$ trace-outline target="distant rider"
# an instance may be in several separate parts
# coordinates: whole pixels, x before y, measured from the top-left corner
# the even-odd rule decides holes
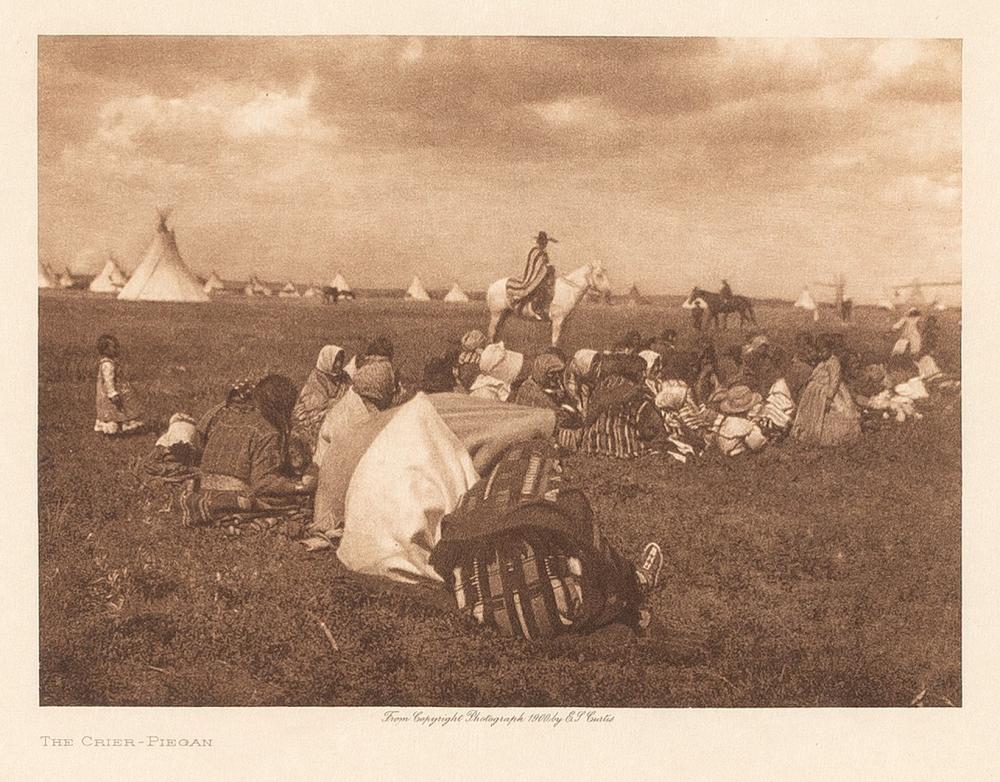
[[[526,315],[540,321],[549,320],[548,309],[554,292],[555,270],[551,263],[546,249],[549,242],[557,243],[556,238],[550,238],[545,231],[540,231],[536,238],[536,242],[529,252],[524,271],[520,279],[512,278],[508,281],[507,290],[509,300],[512,306],[521,308]]]

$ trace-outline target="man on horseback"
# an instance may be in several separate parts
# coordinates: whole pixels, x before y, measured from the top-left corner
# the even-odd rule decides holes
[[[543,230],[537,234],[535,245],[529,252],[526,264],[521,278],[510,278],[507,284],[507,294],[511,307],[539,321],[549,321],[548,309],[554,293],[555,269],[551,264],[546,249],[549,242],[557,243],[556,238],[550,238]]]

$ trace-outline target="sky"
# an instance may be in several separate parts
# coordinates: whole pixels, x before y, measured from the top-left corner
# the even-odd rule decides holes
[[[687,293],[695,284],[715,289],[724,277],[739,294],[795,298],[805,284],[846,276],[847,294],[859,301],[882,299],[888,287],[913,279],[961,279],[961,42],[956,40],[627,38],[183,37],[40,37],[38,52],[39,251],[42,261],[80,274],[97,272],[110,252],[131,270],[151,240],[160,207],[169,207],[183,257],[198,274],[323,283],[340,270],[354,287],[406,287],[415,273],[430,287],[481,290],[500,276],[518,273],[539,229],[558,239],[549,256],[560,272],[600,260],[620,293],[635,283],[643,293]]]

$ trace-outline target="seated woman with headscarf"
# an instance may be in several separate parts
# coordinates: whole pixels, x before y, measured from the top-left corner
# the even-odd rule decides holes
[[[354,426],[364,423],[377,412],[393,406],[393,398],[396,391],[395,372],[387,361],[368,361],[356,370],[351,386],[337,402],[328,409],[321,424],[313,457],[313,463],[320,468],[328,455],[336,456],[338,445]]]
[[[407,400],[411,395],[410,391],[401,383],[398,372],[394,364],[395,350],[391,339],[384,335],[380,335],[371,341],[361,355],[353,357],[345,368],[345,372],[352,378],[360,367],[372,363],[386,363],[392,369],[394,386],[392,405],[398,405]]]
[[[184,526],[224,526],[236,533],[245,524],[269,527],[283,519],[303,525],[311,512],[310,484],[293,475],[289,462],[291,415],[297,396],[297,389],[288,377],[270,374],[254,385],[251,391],[245,386],[232,390],[224,406],[215,408],[200,424],[204,440],[197,486],[187,488],[180,499]]]
[[[519,405],[553,410],[556,414],[557,425],[555,433],[556,439],[560,446],[569,451],[577,450],[582,432],[582,421],[578,410],[573,400],[567,395],[564,385],[565,363],[559,355],[549,352],[537,356],[532,364],[530,375],[518,388],[514,396],[514,402]]]
[[[470,396],[483,399],[505,402],[511,398],[512,386],[520,375],[524,362],[524,354],[506,349],[503,342],[487,345],[480,356],[479,367],[480,372],[470,387]]]
[[[860,414],[849,389],[843,379],[840,359],[834,352],[834,341],[827,335],[822,335],[816,342],[818,361],[802,394],[792,430],[792,436],[803,444],[825,447],[847,444],[858,439],[861,433]]]
[[[514,396],[514,402],[519,405],[558,410],[563,401],[563,374],[566,366],[558,356],[550,353],[544,353],[535,358],[532,364],[529,377],[520,385]]]
[[[314,451],[319,433],[319,429],[327,410],[343,396],[350,386],[351,379],[344,370],[346,355],[343,349],[335,345],[326,345],[320,351],[315,368],[311,372],[299,395],[293,411],[293,421],[292,434],[303,443],[310,453]]]

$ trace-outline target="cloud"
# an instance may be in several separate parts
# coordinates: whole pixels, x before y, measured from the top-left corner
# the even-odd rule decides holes
[[[335,254],[349,260],[359,253],[375,260],[356,269],[381,285],[404,273],[455,276],[454,243],[463,245],[462,286],[475,289],[523,254],[523,238],[544,227],[564,239],[559,248],[567,263],[584,254],[618,260],[622,274],[654,290],[722,271],[736,259],[762,290],[799,285],[801,257],[827,269],[866,256],[867,268],[923,257],[957,265],[961,220],[961,42],[765,39],[335,37],[331,38],[48,38],[39,41],[39,134],[40,242],[49,248],[96,245],[93,236],[146,235],[149,212],[158,204],[175,202],[184,240],[194,257],[229,253],[235,271],[257,258],[279,258],[311,277]],[[659,268],[666,246],[678,260],[667,281]]]

